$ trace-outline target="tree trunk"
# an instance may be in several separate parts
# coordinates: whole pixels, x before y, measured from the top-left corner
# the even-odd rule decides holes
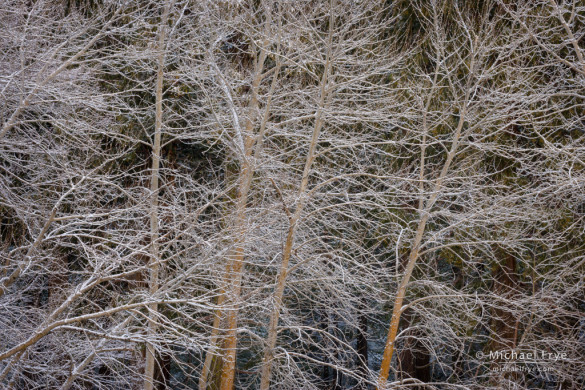
[[[495,352],[500,351],[504,352],[509,351],[515,348],[517,339],[517,322],[513,312],[504,307],[506,300],[511,299],[516,295],[516,290],[518,286],[518,276],[516,272],[516,258],[512,255],[496,248],[495,252],[498,259],[503,259],[500,263],[495,266],[492,272],[493,276],[493,291],[500,299],[492,310],[492,321],[493,337],[490,349]],[[510,371],[502,373],[493,378],[496,383],[503,379],[513,380],[518,377],[518,373],[514,371]],[[501,364],[506,364],[506,361],[495,360],[491,363],[494,367]]]
[[[158,61],[155,98],[155,128],[152,152],[152,160],[150,194],[150,214],[151,256],[149,266],[150,273],[149,286],[149,292],[152,297],[158,290],[159,264],[160,257],[159,248],[159,224],[158,217],[159,177],[161,150],[162,116],[163,86],[165,54],[165,35],[170,6],[170,2],[168,0],[164,7],[161,22],[159,28],[158,47]],[[146,343],[146,354],[144,388],[146,390],[152,390],[154,383],[155,365],[156,361],[154,345],[150,342]],[[156,303],[149,304],[148,338],[152,338],[156,334],[157,326],[156,320],[158,307]]]
[[[368,364],[368,343],[367,339],[368,329],[368,317],[364,314],[359,313],[358,318],[358,323],[359,327],[357,331],[356,343],[357,357],[356,365],[357,367],[358,373],[364,377],[367,377],[369,371]],[[357,388],[361,390],[366,390],[368,386],[364,383],[360,383]]]
[[[459,116],[458,124],[453,137],[453,141],[445,162],[435,183],[433,190],[426,203],[421,202],[421,207],[424,203],[424,207],[420,212],[420,217],[416,233],[410,253],[404,275],[399,285],[394,304],[391,320],[377,384],[378,390],[382,390],[387,382],[391,362],[395,347],[395,343],[407,287],[418,259],[423,236],[430,213],[437,199],[452,162],[457,152],[464,124],[466,120],[466,116],[471,89],[470,85],[473,73],[474,63],[473,58],[470,65],[470,74],[468,78],[463,106]]]
[[[236,366],[237,328],[237,321],[245,252],[246,232],[246,214],[249,191],[255,170],[254,160],[258,158],[261,152],[270,105],[270,101],[274,88],[274,82],[271,88],[264,115],[257,135],[253,134],[256,114],[259,108],[259,87],[264,77],[263,73],[266,60],[268,56],[267,49],[269,43],[267,37],[263,42],[259,57],[254,70],[254,77],[251,88],[252,96],[248,104],[248,117],[242,135],[237,115],[228,87],[219,75],[220,81],[227,96],[233,116],[234,126],[242,140],[240,161],[242,165],[239,176],[240,180],[236,203],[235,221],[234,225],[236,237],[232,254],[226,265],[223,290],[219,301],[229,306],[225,311],[226,333],[222,353],[220,389],[225,390],[231,390],[234,385]],[[212,364],[213,357],[207,353],[199,383],[200,390],[205,389]],[[215,347],[218,339],[219,329],[214,323],[211,348]],[[266,32],[268,32],[272,18],[270,7],[268,5],[266,19]],[[214,322],[224,316],[220,309],[216,313]]]
[[[415,329],[408,329],[405,334],[406,340],[398,358],[398,374],[402,379],[409,378],[419,379],[422,382],[430,382],[430,355],[428,350],[420,340],[421,332]],[[403,322],[407,328],[413,324],[412,315],[408,312],[404,314],[405,320]],[[422,390],[425,386],[415,386],[413,390]]]
[[[302,176],[298,194],[299,202],[293,215],[289,217],[289,227],[284,245],[281,263],[276,283],[276,287],[273,294],[273,308],[271,312],[268,330],[267,341],[262,365],[261,376],[260,390],[268,390],[270,383],[273,355],[273,351],[276,345],[277,335],[277,328],[282,304],[282,300],[288,274],[289,262],[292,254],[295,232],[305,204],[305,198],[304,197],[308,184],[309,175],[311,170],[319,137],[323,124],[323,112],[325,108],[327,100],[327,89],[331,68],[332,40],[333,21],[333,8],[330,12],[327,53],[325,63],[325,70],[321,79],[319,105],[315,114],[315,122]]]

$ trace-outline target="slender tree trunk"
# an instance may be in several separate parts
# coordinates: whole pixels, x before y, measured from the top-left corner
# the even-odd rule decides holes
[[[236,215],[236,246],[229,262],[229,267],[226,271],[226,278],[231,285],[226,297],[227,306],[226,311],[226,335],[223,356],[223,363],[220,389],[224,390],[232,390],[235,377],[236,352],[237,342],[237,323],[239,299],[241,291],[241,286],[243,266],[245,250],[244,246],[245,242],[246,224],[246,206],[247,196],[251,182],[252,170],[248,162],[245,162],[242,171],[242,176],[243,180],[239,191]]]
[[[368,343],[367,339],[368,329],[368,317],[364,314],[360,313],[358,316],[358,327],[356,340],[357,360],[356,364],[358,372],[363,376],[366,377],[368,373]],[[360,390],[367,390],[367,385],[363,383],[360,383],[357,388]]]
[[[259,108],[258,94],[260,85],[264,77],[263,73],[265,62],[268,56],[267,49],[270,41],[266,38],[255,66],[254,77],[251,90],[252,96],[248,105],[248,117],[244,130],[240,176],[240,184],[236,200],[235,227],[236,240],[232,254],[228,260],[225,272],[223,291],[218,301],[228,306],[223,311],[225,312],[226,332],[222,356],[220,389],[225,390],[231,390],[234,386],[236,362],[237,334],[237,320],[245,251],[246,233],[247,229],[246,214],[249,191],[255,169],[254,160],[260,156],[269,113],[271,97],[273,93],[278,72],[275,74],[258,134],[254,136],[253,131],[256,114]],[[209,373],[212,366],[213,355],[207,353],[199,383],[200,390],[206,389]],[[219,328],[223,314],[219,309],[215,315],[211,341],[211,348],[215,347],[218,340]],[[270,5],[266,5],[266,13],[265,31],[268,37],[272,20],[272,14]],[[239,129],[238,118],[234,113],[234,126]],[[279,64],[277,70],[281,69]]]
[[[298,194],[298,203],[294,213],[290,218],[289,223],[289,227],[283,249],[282,260],[279,271],[273,296],[273,308],[271,312],[261,373],[261,377],[260,390],[265,390],[269,389],[272,366],[273,352],[276,345],[277,333],[277,328],[282,304],[282,300],[288,273],[289,263],[293,248],[295,232],[305,204],[305,200],[304,196],[308,185],[308,180],[315,154],[316,147],[323,124],[323,112],[326,105],[328,90],[328,85],[331,69],[332,41],[334,17],[332,6],[329,21],[328,44],[326,57],[325,70],[321,81],[319,105],[315,117],[315,125],[313,130],[312,137],[305,163],[303,174]]]
[[[391,320],[377,384],[377,389],[382,390],[387,382],[391,362],[395,347],[395,343],[407,287],[418,259],[422,240],[431,211],[438,197],[438,195],[458,148],[464,123],[465,123],[470,93],[470,84],[472,77],[474,66],[473,58],[470,65],[470,74],[468,78],[462,112],[460,114],[458,124],[453,137],[453,141],[445,162],[433,188],[433,190],[421,213],[411,251],[410,251],[407,264],[404,275],[399,285],[393,308]]]
[[[513,299],[518,287],[518,276],[516,273],[516,259],[513,255],[506,253],[501,249],[495,249],[496,258],[501,261],[493,270],[493,293],[501,298],[500,302],[492,311],[492,327],[494,334],[491,350],[495,352],[500,351],[508,351],[514,349],[517,341],[517,321],[512,311],[502,308],[503,302],[508,299]],[[495,385],[503,385],[498,381],[505,378],[512,380],[518,377],[516,372],[510,371],[492,378]],[[502,362],[494,361],[491,363],[495,367]]]
[[[452,376],[458,381],[464,373],[464,369],[465,361],[464,355],[465,345],[462,345],[461,348],[456,351],[452,354],[453,368],[453,372]],[[458,267],[454,267],[455,281],[453,282],[454,288],[458,291],[462,289],[464,285],[464,280],[463,271]]]
[[[211,348],[215,348],[218,344],[219,338],[219,333],[222,321],[223,312],[219,309],[214,311],[214,318],[212,326],[212,332],[210,342],[210,348],[207,352],[205,358],[203,367],[199,379],[199,390],[206,390],[208,387],[208,380],[209,374],[213,367],[219,364],[220,357],[213,352]],[[217,301],[217,306],[222,308],[225,298],[225,290],[222,289]]]
[[[152,152],[152,163],[150,185],[150,225],[151,245],[150,249],[151,255],[149,266],[150,273],[149,286],[149,292],[152,297],[158,290],[159,262],[160,257],[159,248],[159,223],[158,219],[159,189],[159,176],[161,152],[162,119],[163,111],[163,88],[165,53],[165,40],[166,28],[170,7],[170,2],[166,2],[159,28],[158,47],[158,60],[155,99],[155,128]],[[146,349],[146,354],[144,388],[146,390],[152,390],[154,385],[154,379],[156,358],[154,346],[151,342],[147,342]],[[149,310],[148,335],[149,339],[155,336],[157,329],[157,316],[158,306],[155,302],[148,306]]]
[[[497,265],[493,272],[493,289],[494,293],[503,298],[508,299],[513,297],[517,288],[518,282],[518,277],[516,273],[516,259],[512,254],[503,254],[503,262]],[[495,332],[498,337],[493,345],[494,351],[505,349],[514,348],[516,341],[516,326],[515,328],[516,319],[511,311],[496,306],[493,311],[494,313],[493,323]]]

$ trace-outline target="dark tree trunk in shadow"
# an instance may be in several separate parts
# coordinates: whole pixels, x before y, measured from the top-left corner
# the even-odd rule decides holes
[[[413,378],[425,383],[430,381],[430,353],[424,344],[421,340],[422,334],[419,330],[413,329],[409,329],[405,334],[405,339],[404,346],[398,356],[398,378],[401,379]],[[413,325],[412,315],[407,311],[403,315],[404,323],[406,327]],[[426,386],[415,386],[411,389],[422,390]]]
[[[164,390],[170,388],[170,374],[172,359],[172,355],[164,354],[159,356],[157,360],[158,365],[155,368],[155,375],[154,377],[156,385],[156,390]]]
[[[358,316],[358,326],[356,340],[357,361],[356,362],[357,371],[361,376],[366,377],[368,376],[368,343],[367,339],[368,329],[368,318],[365,314],[361,313]],[[360,383],[356,388],[358,390],[368,390],[368,385],[364,383]]]
[[[453,366],[453,372],[452,376],[458,381],[462,380],[462,377],[465,371],[465,360],[464,351],[465,345],[462,345],[460,349],[454,352],[452,356]],[[464,278],[463,273],[461,269],[457,267],[453,267],[453,271],[455,275],[455,278],[453,283],[455,290],[459,291],[463,288],[464,284]]]
[[[321,312],[318,328],[321,329],[323,334],[322,339],[322,347],[325,352],[323,355],[323,361],[328,364],[322,365],[321,378],[321,384],[320,388],[324,390],[341,390],[341,375],[338,370],[333,367],[336,362],[328,360],[332,352],[330,351],[331,347],[335,347],[334,343],[331,340],[326,334],[330,334],[335,337],[335,323],[332,322],[331,316],[326,309]],[[337,359],[338,353],[336,350],[334,354]]]
[[[504,252],[502,249],[498,248],[495,252],[498,259],[502,259],[495,267],[492,272],[493,278],[493,293],[500,298],[495,304],[492,313],[492,323],[493,337],[490,348],[493,352],[500,351],[508,351],[515,348],[517,337],[518,324],[514,315],[507,307],[505,300],[512,299],[516,294],[516,290],[518,286],[518,275],[516,272],[516,258],[512,255]],[[501,379],[514,380],[518,378],[518,373],[510,371],[494,379],[497,383]],[[506,362],[494,361],[493,365],[503,364]]]

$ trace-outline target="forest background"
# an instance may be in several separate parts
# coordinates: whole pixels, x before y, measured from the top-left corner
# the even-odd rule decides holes
[[[0,0],[0,385],[6,389],[401,389],[581,389],[585,388],[585,5],[581,0],[295,0],[194,1],[190,0]]]

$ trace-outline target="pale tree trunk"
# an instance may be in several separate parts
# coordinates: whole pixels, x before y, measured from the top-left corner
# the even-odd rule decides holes
[[[210,347],[207,352],[206,355],[201,373],[199,377],[199,390],[206,390],[208,386],[208,380],[214,358],[218,357],[213,353],[212,348],[214,348],[218,345],[219,335],[219,331],[222,320],[222,311],[218,308],[214,313],[214,318],[212,326],[212,334],[210,340]],[[223,305],[225,298],[225,291],[222,287],[222,290],[217,302],[217,306],[220,307]]]
[[[250,117],[246,130],[245,149],[245,155],[240,175],[241,182],[238,192],[236,208],[236,241],[234,250],[226,270],[226,286],[228,287],[225,299],[228,305],[226,312],[226,337],[223,354],[223,361],[221,381],[221,390],[232,390],[235,377],[235,373],[237,338],[237,319],[245,252],[246,230],[246,206],[248,199],[248,195],[255,168],[251,160],[253,143],[261,142],[250,135],[253,127],[253,122]],[[262,72],[267,53],[263,49],[252,88],[256,92],[262,78]],[[253,92],[253,96],[250,108],[250,112],[256,112],[258,108],[257,94]]]
[[[281,263],[275,289],[273,293],[273,307],[270,318],[264,356],[262,365],[260,390],[265,390],[269,389],[272,366],[273,352],[276,345],[278,321],[279,321],[283,295],[286,284],[286,280],[288,273],[289,263],[293,248],[295,232],[305,204],[305,194],[308,184],[308,180],[315,154],[317,144],[322,127],[324,122],[323,115],[328,97],[328,86],[331,70],[332,34],[334,19],[332,6],[329,21],[328,44],[326,57],[325,70],[321,80],[319,104],[315,116],[315,125],[313,131],[308,153],[306,159],[298,195],[298,203],[294,213],[289,220],[289,227],[284,245]]]
[[[151,244],[150,248],[151,254],[149,265],[150,274],[149,283],[149,292],[151,296],[157,292],[158,288],[159,266],[160,253],[159,252],[159,224],[158,220],[159,190],[159,177],[161,150],[162,117],[163,111],[163,87],[165,52],[165,37],[168,18],[171,2],[166,2],[159,28],[158,47],[158,58],[155,99],[155,129],[152,150],[152,162],[150,184],[150,226]],[[146,354],[144,388],[146,390],[152,390],[154,385],[154,376],[156,359],[154,346],[151,342],[147,342],[146,347]],[[148,305],[149,313],[149,318],[147,336],[150,340],[156,334],[157,328],[157,316],[158,306],[155,302]]]
[[[447,156],[446,160],[434,185],[431,194],[424,207],[420,212],[420,217],[411,251],[410,251],[404,275],[399,285],[393,307],[392,315],[377,384],[377,389],[380,390],[384,389],[389,374],[391,362],[395,347],[395,343],[400,320],[403,310],[403,302],[406,294],[406,290],[418,259],[423,236],[432,209],[436,201],[452,162],[457,152],[459,146],[461,135],[466,118],[471,88],[471,82],[474,66],[474,61],[472,58],[470,66],[470,73],[468,77],[462,111],[460,115],[457,127],[454,134],[452,144]]]
[[[242,134],[236,134],[242,138],[243,147],[239,177],[240,182],[237,194],[234,226],[236,238],[234,248],[226,266],[222,289],[217,304],[218,308],[215,312],[212,332],[210,342],[210,347],[207,353],[199,380],[199,389],[204,390],[208,387],[214,356],[212,350],[216,348],[220,340],[219,336],[222,320],[225,320],[225,338],[221,354],[221,362],[216,362],[221,369],[220,389],[232,389],[235,377],[237,337],[237,318],[245,252],[246,232],[246,215],[249,190],[255,171],[255,160],[260,157],[268,120],[271,101],[281,64],[279,59],[257,135],[253,132],[256,114],[259,108],[258,94],[260,85],[265,76],[263,72],[268,53],[269,42],[267,37],[263,42],[258,60],[255,66],[254,77],[251,88],[252,96],[248,104],[248,117]],[[233,116],[235,130],[239,133],[239,122],[233,102],[229,94],[229,88],[220,74],[220,81],[226,94]],[[270,6],[266,5],[267,15],[265,25],[265,37],[269,36],[272,14]],[[226,304],[226,308],[221,307]]]

